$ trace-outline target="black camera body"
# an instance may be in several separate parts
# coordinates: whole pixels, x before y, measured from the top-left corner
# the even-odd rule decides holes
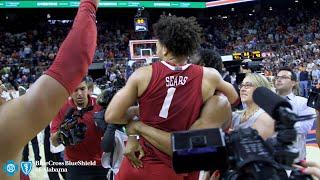
[[[283,179],[312,179],[312,177],[303,173],[292,167],[294,161],[300,153],[291,147],[297,139],[297,133],[294,126],[296,122],[312,119],[314,115],[297,116],[292,110],[291,104],[286,100],[279,96],[269,89],[264,87],[257,87],[253,93],[253,101],[275,120],[275,128],[276,136],[270,138],[265,141],[261,138],[256,130],[249,128],[235,130],[228,134],[224,134],[220,129],[213,129],[190,131],[172,132],[173,166],[174,170],[178,173],[186,173],[199,170],[220,170],[222,175],[220,179],[242,179],[251,180],[270,179],[274,180]],[[293,170],[289,178],[285,170]]]
[[[87,128],[86,124],[82,123],[79,123],[77,119],[82,118],[85,113],[90,111],[93,110],[93,106],[89,106],[89,107],[81,109],[82,110],[77,110],[74,108],[70,108],[66,114],[64,122],[60,125],[59,133],[59,137],[58,139],[60,143],[66,146],[73,145],[75,145],[81,143],[85,137],[85,135]]]
[[[225,161],[228,157],[228,153],[226,147],[226,143],[224,137],[224,133],[219,129],[205,129],[203,130],[186,131],[174,132],[171,137],[172,139],[173,155],[172,160],[175,171],[179,173],[191,172],[195,170],[210,170],[214,169],[227,168],[227,162]],[[211,163],[213,162],[222,162],[221,164]]]
[[[311,176],[305,175],[290,167],[299,154],[290,148],[296,139],[297,134],[294,125],[300,119],[287,107],[281,99],[277,104],[278,108],[272,109],[275,113],[274,119],[276,119],[275,124],[276,137],[268,139],[265,141],[260,137],[257,131],[250,128],[236,130],[228,134],[223,133],[220,129],[213,129],[190,131],[174,132],[172,135],[173,157],[173,167],[177,173],[185,173],[200,170],[220,170],[222,175],[222,179],[312,179]],[[294,171],[289,178],[285,171],[287,168]]]
[[[241,63],[241,67],[244,69],[249,69],[253,72],[258,71],[260,71],[263,66],[262,67],[262,62],[260,61],[251,61],[247,62]]]
[[[103,107],[103,110],[94,113],[94,120],[97,126],[103,131],[105,131],[107,127],[107,122],[106,124],[105,119],[104,117],[106,109],[111,100],[118,90],[119,89],[114,87],[112,88],[108,88],[102,91],[102,92],[98,97],[96,101],[98,102],[96,103]]]
[[[173,167],[177,173],[182,173],[191,172],[195,170],[226,170],[231,167],[237,170],[241,169],[252,162],[257,161],[272,165],[276,163],[272,157],[273,149],[259,136],[257,131],[250,128],[242,129],[232,132],[229,134],[224,133],[221,129],[216,128],[214,129],[209,129],[188,131],[176,132],[172,134],[173,158]]]
[[[220,170],[222,175],[220,179],[312,179],[310,176],[302,174],[301,172],[294,170],[290,177],[287,177],[285,170],[284,165],[277,162],[278,151],[271,145],[260,137],[257,131],[251,128],[241,129],[234,131],[229,134],[224,133],[221,129],[216,128],[214,129],[210,129],[187,131],[174,132],[172,135],[173,157],[172,156],[174,170],[178,173],[188,173],[194,171],[206,170],[207,171]],[[297,155],[292,157],[292,161]]]

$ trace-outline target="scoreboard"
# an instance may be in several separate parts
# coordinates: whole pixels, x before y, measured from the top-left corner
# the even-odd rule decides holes
[[[138,32],[143,32],[148,31],[148,23],[147,18],[135,18],[134,21],[135,31]]]
[[[247,52],[237,53],[233,53],[232,55],[234,60],[238,60],[251,59],[261,59],[262,57],[261,52],[259,51],[255,51],[251,52],[245,51]]]

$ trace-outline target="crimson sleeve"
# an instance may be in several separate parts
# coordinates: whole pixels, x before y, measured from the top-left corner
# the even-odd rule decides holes
[[[81,82],[83,78],[87,73],[89,65],[91,64],[94,57],[95,50],[96,46],[97,37],[96,16],[96,12],[97,6],[90,0],[83,0],[81,3],[72,27],[68,35],[62,44],[54,61],[51,67],[44,73],[55,79],[64,86],[67,90],[70,95]]]

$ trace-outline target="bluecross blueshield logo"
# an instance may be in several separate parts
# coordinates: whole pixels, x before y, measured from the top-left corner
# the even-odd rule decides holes
[[[24,173],[22,174],[29,175],[32,169],[32,161],[22,161],[20,164],[21,171]]]
[[[18,165],[13,162],[15,161],[11,160],[8,160],[7,163],[4,164],[2,168],[5,173],[9,176],[14,176],[15,173],[18,172]]]

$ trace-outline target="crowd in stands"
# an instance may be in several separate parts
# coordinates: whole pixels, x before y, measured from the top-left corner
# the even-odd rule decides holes
[[[221,76],[229,75],[230,81],[235,87],[239,85],[249,91],[251,87],[258,87],[271,84],[266,80],[273,81],[280,80],[278,70],[282,67],[290,67],[295,73],[299,83],[297,95],[307,97],[311,87],[320,87],[320,17],[318,12],[300,11],[288,11],[276,15],[272,13],[263,13],[245,18],[238,16],[220,17],[201,21],[203,27],[202,48],[214,49],[222,55],[229,55],[236,52],[259,51],[264,55],[261,64],[261,71],[264,76],[255,74],[246,78],[259,79],[266,84],[255,82],[250,84],[250,80],[241,84],[236,84],[236,72],[227,72],[228,67],[221,68]],[[20,32],[11,32],[0,28],[0,101],[8,101],[17,97],[28,89],[36,79],[40,77],[52,63],[56,56],[59,48],[71,27],[71,23],[57,22],[53,23],[48,22],[44,23],[38,23],[34,29],[24,30]],[[111,26],[105,22],[98,22],[98,39],[94,62],[104,62],[105,75],[96,79],[90,90],[91,95],[97,95],[101,92],[100,88],[96,94],[94,85],[98,85],[101,89],[114,88],[118,89],[124,86],[127,79],[138,67],[145,65],[144,61],[130,62],[129,40],[153,39],[153,32],[135,32],[133,27],[121,28]],[[241,99],[245,104],[247,100],[252,107],[242,104],[243,110],[235,113],[239,113],[237,121],[239,126],[244,119],[254,122],[263,111],[255,104],[248,99]],[[313,124],[313,120],[309,128],[301,133],[301,147],[305,147],[307,134]],[[254,126],[252,122],[251,124],[244,124],[249,127]]]
[[[320,62],[320,17],[317,12],[305,11],[287,11],[276,15],[272,12],[256,14],[248,18],[244,18],[240,15],[225,18],[217,17],[206,21],[202,21],[202,25],[204,29],[202,47],[216,49],[222,55],[227,55],[236,52],[240,52],[258,50],[268,56],[263,59],[263,70],[266,76],[274,75],[279,67],[284,66],[288,66],[294,69],[297,74],[300,81],[309,81],[308,87],[313,84],[317,84],[320,74],[319,68]],[[47,22],[37,24],[35,29],[30,29],[22,32],[12,33],[7,30],[0,30],[0,73],[2,82],[11,84],[16,88],[20,85],[27,86],[40,76],[53,61],[61,42],[71,27],[71,23],[65,23],[59,22],[51,23]],[[104,61],[108,81],[116,74],[122,74],[126,79],[136,67],[127,67],[127,63],[130,59],[129,44],[129,40],[144,39],[153,39],[152,31],[147,33],[134,31],[133,27],[124,29],[111,28],[110,24],[101,21],[98,25],[99,32],[98,39],[98,45],[96,50],[95,61]],[[140,67],[142,65],[137,63],[134,66]],[[309,72],[306,76],[303,72]]]

